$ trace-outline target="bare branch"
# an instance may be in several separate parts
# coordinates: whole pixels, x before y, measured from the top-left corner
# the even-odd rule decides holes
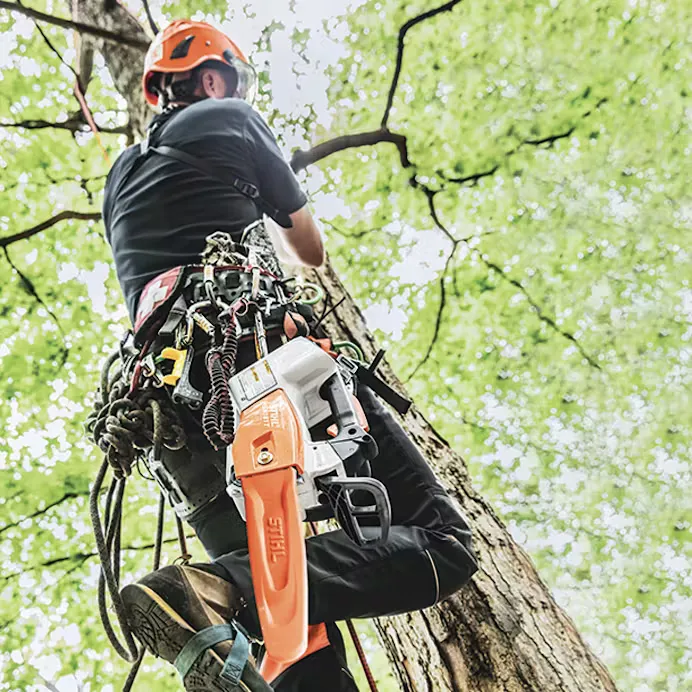
[[[349,233],[338,227],[332,222],[326,219],[319,219],[322,223],[330,227],[335,232],[343,237],[353,239],[358,239],[375,232],[380,232],[384,229],[377,227]]]
[[[437,312],[433,334],[432,338],[424,356],[405,380],[406,383],[410,381],[429,359],[436,344],[440,331],[444,311],[447,304],[446,279],[450,266],[459,243],[455,243],[450,253],[447,258],[444,268],[439,278],[440,296],[440,300]]]
[[[71,71],[77,80],[79,80],[79,76],[72,66],[68,63],[67,63],[62,55],[43,30],[36,18],[33,18],[34,25],[48,47],[58,58],[61,63]],[[25,7],[21,4],[21,0],[17,0],[17,2],[21,7]]]
[[[459,241],[444,225],[441,221],[437,213],[434,201],[435,195],[444,190],[434,190],[424,184],[419,182],[414,176],[410,181],[410,185],[423,191],[427,199],[431,217],[438,229],[444,233],[452,243],[456,246]]]
[[[36,600],[35,596],[29,599],[28,603],[25,603],[23,609],[17,609],[12,617],[4,621],[0,622],[0,631],[4,632],[22,616],[29,605],[33,605]],[[58,584],[78,570],[82,568],[88,558],[85,558],[78,562],[73,566],[69,568],[56,580],[55,585]]]
[[[65,210],[33,227],[12,235],[0,239],[0,248],[4,249],[13,243],[29,238],[41,232],[66,219],[91,220],[101,220],[101,212],[81,212],[70,210]]]
[[[412,165],[408,157],[407,143],[406,136],[383,129],[349,135],[339,136],[316,145],[308,150],[296,150],[291,157],[290,164],[294,172],[298,172],[310,165],[335,153],[348,149],[369,146],[382,142],[393,143],[398,148],[402,167],[407,168]]]
[[[458,184],[465,184],[470,183],[472,187],[477,184],[480,179],[494,175],[499,168],[499,164],[495,164],[492,168],[485,171],[457,178],[449,178],[441,174],[447,182]]]
[[[89,131],[88,124],[80,118],[71,118],[64,121],[56,122],[51,122],[39,119],[14,122],[0,122],[0,127],[9,128],[40,129],[52,128],[59,129],[63,129],[72,132],[85,131]],[[129,134],[127,126],[118,126],[114,127],[99,127],[99,132],[110,134]]]
[[[52,567],[68,562],[72,562],[77,561],[82,563],[91,558],[98,557],[98,552],[91,552],[87,553],[79,552],[69,555],[50,559],[43,562],[25,567],[20,571],[4,575],[0,575],[0,582],[5,582],[19,577],[29,572]],[[121,551],[137,551],[152,550],[155,546],[154,542],[142,545],[122,546]],[[176,537],[163,540],[162,544],[178,543],[180,538]],[[188,534],[185,538],[190,539],[196,538],[195,534]]]
[[[15,2],[9,2],[5,0],[0,0],[0,9],[5,9],[9,11],[19,13],[39,21],[43,21],[67,29],[75,30],[81,33],[92,35],[108,41],[118,43],[140,49],[143,52],[147,50],[149,42],[140,39],[109,31],[93,25],[65,19],[48,14],[20,5]]]
[[[150,8],[148,0],[143,0],[143,3],[150,28],[152,32],[155,36],[159,33],[159,29],[155,22],[153,15]]]
[[[45,678],[41,675],[39,673],[39,678],[41,679],[42,683],[49,691],[50,692],[60,692],[60,690],[50,681]]]
[[[395,69],[389,91],[386,105],[381,124],[382,129],[386,128],[401,71],[403,61],[404,43],[405,36],[410,29],[417,24],[431,17],[443,12],[450,10],[455,6],[461,2],[461,0],[449,0],[451,1],[439,7],[427,11],[409,20],[403,24],[399,31],[396,62]]]
[[[545,323],[564,338],[572,342],[576,347],[580,353],[592,367],[601,370],[600,366],[585,350],[575,337],[571,333],[561,329],[556,323],[554,319],[544,314],[542,309],[526,289],[520,282],[510,276],[499,266],[480,255],[481,261],[489,268],[497,272],[506,281],[515,287],[523,293],[541,321]]]
[[[34,519],[46,513],[50,510],[66,501],[79,497],[88,496],[89,490],[82,493],[72,492],[66,493],[61,497],[53,502],[50,503],[45,507],[21,518],[15,521],[0,527],[0,534],[1,534],[8,530],[17,526],[24,521]]]
[[[529,139],[523,140],[523,144],[538,146],[544,144],[548,144],[550,149],[556,141],[567,138],[572,135],[576,128],[575,124],[564,133],[547,136],[542,138],[533,140]]]
[[[2,246],[2,249],[8,262],[13,270],[18,274],[21,283],[29,295],[35,299],[38,304],[42,306],[54,321],[62,337],[63,341],[62,345],[60,349],[61,353],[60,361],[57,368],[61,368],[66,362],[69,355],[69,348],[66,344],[66,334],[56,314],[45,302],[38,293],[31,279],[21,271],[13,261],[6,246]]]
[[[77,178],[74,174],[61,178],[52,178],[48,172],[44,170],[43,173],[48,179],[47,181],[32,181],[34,180],[24,181],[18,180],[5,187],[0,182],[0,192],[6,193],[20,186],[25,185],[37,187],[49,187],[52,185],[59,185],[68,182],[78,182],[83,189],[88,183],[106,178],[107,174],[100,175],[86,178]]]

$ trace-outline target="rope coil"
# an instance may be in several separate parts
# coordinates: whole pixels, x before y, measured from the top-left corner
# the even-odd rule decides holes
[[[208,352],[206,358],[206,366],[210,377],[211,391],[210,399],[205,408],[202,417],[203,431],[212,446],[218,450],[231,444],[235,435],[235,410],[229,386],[230,379],[235,373],[235,367],[238,344],[236,329],[236,318],[234,309],[229,309],[219,314],[219,321],[223,328],[223,343],[219,346],[212,347]]]
[[[124,685],[123,692],[130,692],[145,652],[143,647],[138,647],[128,623],[125,607],[120,594],[122,508],[127,478],[131,474],[133,464],[137,463],[147,449],[153,447],[155,455],[164,447],[181,450],[186,441],[184,430],[164,390],[147,386],[130,393],[131,369],[123,362],[123,355],[120,348],[105,361],[101,374],[101,385],[93,410],[87,418],[86,428],[92,439],[105,455],[90,492],[89,507],[97,550],[101,564],[98,586],[98,600],[100,617],[108,639],[118,654],[125,660],[134,664]],[[154,552],[153,570],[160,567],[165,499],[162,493],[160,497]],[[99,507],[99,499],[109,467],[114,473],[107,492],[102,516]],[[117,634],[108,613],[108,596],[115,612],[122,639]],[[187,547],[182,535],[181,550],[187,557]],[[113,371],[113,366],[119,361],[120,365]]]

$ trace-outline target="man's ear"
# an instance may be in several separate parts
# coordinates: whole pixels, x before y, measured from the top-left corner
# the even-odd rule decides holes
[[[224,79],[217,70],[213,70],[204,70],[201,75],[201,86],[205,96],[211,98],[221,98],[225,95],[226,85]]]
[[[213,97],[215,93],[215,87],[213,75],[210,70],[204,70],[201,75],[200,84],[205,96],[209,97]]]

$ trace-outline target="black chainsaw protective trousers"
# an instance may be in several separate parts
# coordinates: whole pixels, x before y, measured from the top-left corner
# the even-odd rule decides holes
[[[341,529],[306,539],[308,575],[309,623],[326,623],[331,645],[298,661],[271,683],[277,692],[350,692],[358,690],[346,664],[343,642],[335,623],[347,619],[380,617],[427,608],[454,593],[468,581],[478,568],[471,545],[471,528],[421,454],[395,419],[365,386],[359,385],[358,395],[369,423],[371,434],[378,444],[379,454],[371,463],[372,475],[386,485],[391,503],[392,523],[388,541],[377,547],[361,547],[352,542]],[[210,557],[227,570],[229,580],[241,590],[249,605],[239,621],[253,634],[260,635],[254,600],[244,523],[231,499],[223,493],[189,521]],[[364,533],[376,530],[365,526]]]

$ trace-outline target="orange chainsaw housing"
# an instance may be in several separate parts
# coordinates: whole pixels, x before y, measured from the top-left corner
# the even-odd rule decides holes
[[[250,565],[258,612],[267,654],[273,661],[288,663],[302,657],[308,645],[308,608],[306,552],[300,507],[296,486],[296,475],[304,472],[303,435],[299,417],[285,392],[279,388],[242,411],[232,448],[235,474],[241,481],[245,501]]]

